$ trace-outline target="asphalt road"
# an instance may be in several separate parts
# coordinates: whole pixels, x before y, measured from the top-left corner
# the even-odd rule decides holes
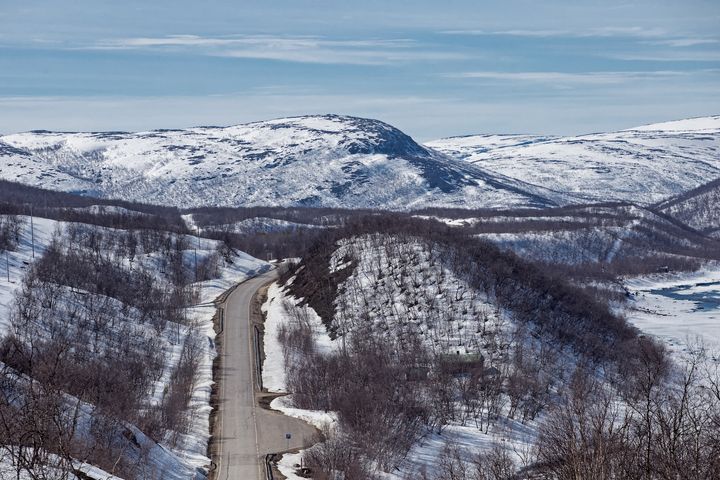
[[[276,271],[272,271],[249,280],[238,286],[225,302],[224,336],[220,378],[221,383],[220,392],[219,442],[217,459],[218,480],[265,480],[264,455],[271,453],[277,453],[309,446],[316,432],[314,428],[297,419],[258,407],[255,374],[255,357],[250,314],[252,299],[257,290],[277,277]],[[289,432],[291,439],[285,438]]]

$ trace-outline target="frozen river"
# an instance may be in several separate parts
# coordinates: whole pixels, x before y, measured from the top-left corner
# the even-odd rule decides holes
[[[650,290],[650,294],[664,296],[671,299],[688,302],[692,302],[696,305],[695,310],[716,310],[720,309],[720,282],[703,282],[695,284],[687,284]]]
[[[626,314],[629,321],[643,331],[662,339],[674,350],[686,350],[688,346],[700,342],[717,353],[720,352],[720,270],[689,275],[685,274],[674,276],[639,278],[628,281],[627,285],[632,294]]]

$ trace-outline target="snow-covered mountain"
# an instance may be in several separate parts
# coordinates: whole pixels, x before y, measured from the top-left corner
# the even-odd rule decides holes
[[[449,138],[421,145],[394,127],[379,121],[345,116],[325,115],[288,118],[227,127],[201,127],[182,130],[159,130],[146,132],[62,133],[40,131],[0,136],[0,178],[30,185],[90,195],[184,207],[211,206],[315,206],[357,208],[413,209],[427,207],[534,207],[598,201],[619,200],[650,204],[686,192],[720,176],[720,116],[663,123],[612,133],[567,137],[520,135],[484,135]]]
[[[0,178],[56,190],[185,207],[204,206],[298,205],[357,208],[367,207],[403,209],[431,206],[470,206],[545,205],[551,203],[539,189],[496,174],[489,174],[478,167],[446,156],[418,144],[399,130],[380,121],[332,115],[280,119],[228,127],[202,127],[183,130],[162,130],[138,133],[109,132],[101,133],[59,133],[37,131],[0,137]]]
[[[585,135],[574,137],[556,137],[521,135],[482,135],[450,138],[429,142],[428,146],[455,158],[464,160],[487,171],[557,192],[560,196],[547,195],[560,203],[565,199],[573,198],[577,201],[596,201],[619,200],[650,204],[687,191],[716,178],[720,178],[720,115],[648,125],[617,132]]]

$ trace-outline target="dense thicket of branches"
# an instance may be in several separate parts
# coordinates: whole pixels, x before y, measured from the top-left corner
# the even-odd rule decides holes
[[[586,371],[576,371],[568,390],[543,424],[537,444],[534,472],[551,478],[562,479],[594,478],[603,479],[688,479],[709,480],[717,477],[720,460],[720,378],[703,353],[695,352],[688,362],[667,377],[660,376],[653,360],[641,366],[643,381],[636,382],[634,390],[617,392],[598,381],[596,376]]]
[[[532,208],[482,209],[440,208],[427,208],[411,212],[418,215],[456,219],[471,218],[479,218],[516,217],[535,218],[540,215],[546,218],[556,218],[572,216],[590,218],[612,219],[616,216],[609,212],[604,212],[605,209],[631,208],[632,204],[624,202],[600,202],[595,204],[573,205],[562,207],[552,207],[540,209]]]
[[[204,236],[221,241],[232,248],[248,253],[263,260],[302,257],[325,233],[324,229],[314,228],[295,228],[282,231],[270,232],[237,233],[226,230],[219,230],[211,229],[202,231]]]
[[[426,480],[510,480],[533,479],[573,480],[586,479],[613,480],[641,480],[674,479],[711,480],[717,478],[720,458],[720,378],[715,368],[709,368],[703,354],[694,354],[688,363],[667,378],[658,378],[653,361],[646,365],[647,382],[631,394],[614,390],[600,380],[594,372],[578,368],[541,425],[539,436],[530,450],[523,453],[524,468],[518,468],[516,454],[499,445],[489,450],[477,452],[469,458],[451,444],[443,451],[437,464],[410,477]]]
[[[546,475],[552,478],[623,478],[629,471],[610,470],[586,477],[592,470],[571,470],[592,467],[568,466],[570,462],[594,462],[598,459],[566,457],[558,442],[582,439],[598,426],[592,420],[571,422],[577,429],[570,440],[551,435],[553,425],[563,421],[556,419],[573,411],[569,402],[582,383],[601,385],[613,406],[626,405],[636,413],[628,421],[626,442],[603,452],[609,462],[623,462],[612,455],[633,448],[636,455],[628,460],[643,475],[628,478],[675,478],[648,472],[647,444],[665,428],[660,404],[677,393],[677,377],[662,346],[639,333],[602,301],[570,283],[558,271],[531,263],[474,237],[459,235],[456,230],[437,223],[390,215],[375,215],[356,219],[324,236],[283,280],[295,276],[289,290],[320,314],[332,334],[341,335],[334,327],[339,289],[354,267],[353,258],[345,258],[348,268],[330,270],[330,261],[340,239],[375,234],[401,244],[420,242],[426,250],[437,251],[445,267],[486,295],[513,319],[516,327],[510,338],[484,339],[485,345],[511,345],[498,363],[473,366],[469,363],[447,363],[447,357],[428,351],[422,339],[405,329],[397,337],[362,328],[362,320],[370,312],[359,312],[359,328],[340,339],[342,350],[332,354],[320,354],[313,345],[310,324],[302,315],[302,306],[289,308],[294,319],[279,337],[285,349],[288,386],[300,408],[333,410],[339,414],[340,430],[328,433],[329,443],[313,450],[306,456],[307,463],[334,479],[332,471],[343,471],[346,479],[372,478],[372,464],[387,471],[397,465],[407,450],[428,429],[440,429],[448,423],[472,424],[485,431],[502,415],[528,422],[559,401],[562,408],[550,409],[540,442],[528,456],[524,475]],[[503,449],[483,452],[471,463],[450,448],[435,471],[414,473],[412,478],[445,479],[518,479],[518,467]],[[701,437],[694,434],[682,441],[686,449],[695,442],[705,460],[716,452],[714,430],[719,415],[717,404],[709,401],[696,374],[690,402],[695,410],[704,402]],[[652,391],[657,413],[648,420],[648,389]],[[573,379],[568,377],[567,362],[580,365]],[[596,397],[589,396],[585,408],[594,409]],[[345,446],[342,455],[331,447],[341,442]],[[604,426],[614,435],[616,426]],[[708,478],[706,469],[697,478]],[[673,476],[682,470],[673,466]]]
[[[389,342],[371,335],[349,337],[342,352],[331,355],[321,355],[314,351],[311,334],[298,322],[282,333],[286,349],[286,365],[289,391],[294,392],[295,404],[301,408],[337,411],[345,437],[345,450],[362,452],[363,460],[375,462],[389,470],[402,457],[428,426],[440,417],[431,397],[420,395],[423,387],[414,377],[418,370],[430,364],[430,356],[419,342],[414,345],[418,348],[397,351]]]
[[[121,229],[150,229],[188,233],[178,209],[174,208],[131,202],[90,197],[32,187],[0,179],[0,214],[27,215],[35,214],[40,217],[102,226]],[[108,209],[100,213],[87,210],[92,206],[111,207],[118,207],[129,211]]]
[[[272,218],[300,224],[321,225],[340,225],[347,219],[362,215],[372,214],[370,210],[357,210],[326,208],[294,207],[207,207],[186,210],[186,213],[192,214],[196,224],[202,227],[217,225],[225,225],[245,220],[259,217]]]
[[[370,233],[382,233],[401,238],[422,239],[430,248],[442,248],[447,266],[478,290],[486,292],[503,308],[509,310],[517,321],[527,324],[544,334],[549,334],[563,344],[571,346],[577,353],[595,361],[610,360],[629,365],[636,356],[637,331],[616,315],[604,304],[580,288],[573,286],[557,272],[522,259],[511,252],[502,251],[492,243],[462,234],[455,230],[437,223],[390,215],[380,216],[361,217],[344,227],[327,233],[309,252],[297,270],[297,278],[291,287],[294,294],[312,306],[329,326],[332,322],[337,288],[343,278],[329,272],[329,259],[337,239]]]
[[[17,468],[30,475],[40,475],[48,463],[59,464],[62,475],[73,470],[72,459],[89,462],[124,478],[147,478],[145,452],[136,438],[139,431],[156,441],[172,443],[174,436],[187,431],[187,409],[201,353],[185,308],[197,300],[191,284],[197,275],[184,260],[184,251],[190,247],[182,235],[160,230],[124,231],[71,223],[63,232],[57,234],[42,256],[29,268],[13,306],[8,335],[0,341],[0,450],[10,455]],[[168,345],[179,345],[180,357],[176,365],[169,367]],[[168,371],[172,386],[151,396],[157,383]],[[200,278],[212,275],[211,257]]]

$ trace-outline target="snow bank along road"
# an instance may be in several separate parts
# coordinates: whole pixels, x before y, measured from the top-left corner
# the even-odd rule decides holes
[[[264,285],[276,279],[277,275],[274,270],[249,280],[238,286],[227,298],[224,305],[225,312],[220,380],[220,416],[218,426],[218,450],[215,462],[217,469],[217,480],[240,480],[265,479],[264,455],[281,452],[311,445],[315,432],[314,428],[297,419],[260,408],[257,404],[255,359],[250,312],[254,295]]]

